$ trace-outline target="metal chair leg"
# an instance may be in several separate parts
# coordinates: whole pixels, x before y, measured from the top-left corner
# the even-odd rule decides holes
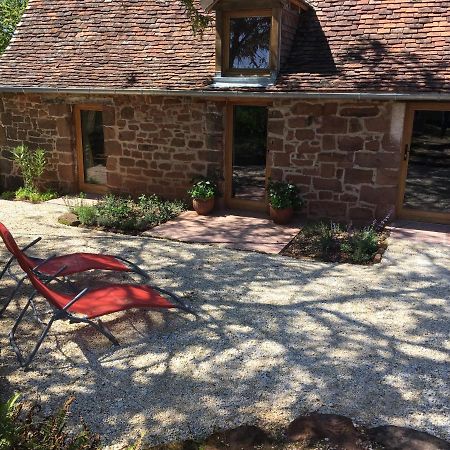
[[[96,322],[86,318],[78,318],[73,316],[69,313],[67,313],[67,317],[70,323],[82,323],[87,324],[91,326],[106,337],[112,344],[116,346],[120,346],[119,342],[109,330],[105,326],[99,318]]]
[[[54,314],[41,334],[35,346],[27,358],[25,358],[20,350],[15,338],[15,334],[19,325],[22,321],[25,314],[31,304],[30,298],[27,303],[16,320],[9,334],[9,340],[12,348],[17,357],[19,363],[22,367],[26,369],[30,364],[36,355],[39,349],[46,337],[52,325],[56,318]]]
[[[27,276],[23,276],[18,282],[15,288],[8,298],[7,299],[5,303],[0,309],[0,319],[11,302],[14,297],[17,293],[21,287]]]
[[[15,259],[15,257],[13,255],[7,262],[0,274],[0,280],[2,279],[8,269],[11,265],[12,263]]]

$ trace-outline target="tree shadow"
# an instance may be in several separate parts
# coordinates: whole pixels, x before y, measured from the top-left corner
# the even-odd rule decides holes
[[[153,282],[186,298],[198,312],[198,320],[179,312],[137,311],[109,316],[106,323],[123,345],[118,349],[112,348],[107,340],[88,327],[59,323],[43,348],[32,371],[25,373],[20,370],[7,344],[6,333],[24,297],[20,298],[2,321],[0,340],[2,351],[2,380],[6,380],[5,391],[20,390],[27,396],[39,393],[47,408],[59,404],[70,394],[76,394],[75,417],[82,415],[95,431],[101,432],[105,445],[117,444],[145,429],[150,443],[200,436],[218,428],[253,422],[285,423],[298,414],[313,411],[341,413],[368,424],[390,423],[415,427],[448,438],[449,351],[447,347],[450,277],[448,257],[442,247],[415,242],[394,242],[381,265],[370,267],[329,264],[159,240],[74,230],[54,225],[36,251],[40,257],[64,245],[64,253],[78,250],[117,253],[140,264],[151,276]],[[16,234],[25,241],[31,240],[26,224],[15,223]],[[93,284],[106,279],[105,275],[86,274],[79,280]]]

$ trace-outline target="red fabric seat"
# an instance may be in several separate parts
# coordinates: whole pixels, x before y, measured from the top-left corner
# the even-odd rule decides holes
[[[31,268],[35,267],[39,265],[38,271],[43,274],[49,276],[54,276],[62,267],[66,267],[63,271],[59,273],[59,276],[68,276],[73,274],[80,273],[90,270],[105,270],[127,272],[131,271],[130,267],[127,266],[121,261],[114,256],[88,253],[73,253],[73,254],[54,257],[50,260],[42,264],[46,260],[25,256]]]
[[[168,309],[177,307],[178,306],[171,302],[154,289],[144,285],[127,285],[115,284],[89,291],[84,295],[73,305],[67,311],[73,313],[80,314],[90,319],[100,317],[109,314],[134,308],[163,308]],[[36,278],[31,280],[36,289],[51,303],[58,309],[61,309],[70,302],[73,296],[65,295],[49,289],[46,285],[46,293],[42,289],[44,285],[39,285]]]

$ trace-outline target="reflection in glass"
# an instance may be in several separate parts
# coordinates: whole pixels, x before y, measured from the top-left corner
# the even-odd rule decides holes
[[[229,65],[230,69],[269,69],[271,17],[248,17],[246,18],[230,18],[230,44]]]
[[[83,152],[84,172],[84,183],[91,184],[106,185],[106,158],[104,144],[102,111],[87,111],[81,110],[81,117],[82,141]]]
[[[266,166],[267,144],[267,108],[256,106],[244,106],[238,105],[234,107],[234,118],[233,131],[234,135],[233,144],[233,164],[232,197],[246,200],[261,201],[265,199]]]
[[[450,111],[415,111],[413,131],[408,168],[404,201],[404,206],[411,209],[434,212],[450,213]]]

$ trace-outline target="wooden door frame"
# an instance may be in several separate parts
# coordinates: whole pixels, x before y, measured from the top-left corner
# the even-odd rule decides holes
[[[105,194],[108,190],[107,185],[99,185],[86,183],[84,177],[84,161],[82,137],[81,111],[98,111],[103,112],[104,110],[103,106],[98,104],[76,104],[73,111],[75,127],[77,162],[77,177],[79,190],[84,192],[98,194]]]
[[[239,100],[227,101],[226,108],[225,144],[224,179],[224,198],[226,207],[230,209],[238,209],[252,211],[268,211],[268,202],[266,197],[264,201],[256,201],[237,199],[232,197],[233,167],[233,158],[234,112],[234,107],[243,105],[246,106],[255,106],[270,107],[274,102],[263,99],[243,99]],[[266,168],[265,172],[266,178],[266,185],[270,176],[270,165],[266,149]]]
[[[406,106],[402,144],[402,157],[400,175],[399,192],[397,202],[397,216],[401,219],[423,221],[450,224],[450,213],[431,212],[429,211],[408,209],[403,206],[406,187],[406,183],[412,137],[415,111],[450,111],[450,103],[424,102],[417,102],[413,103],[408,103]]]

